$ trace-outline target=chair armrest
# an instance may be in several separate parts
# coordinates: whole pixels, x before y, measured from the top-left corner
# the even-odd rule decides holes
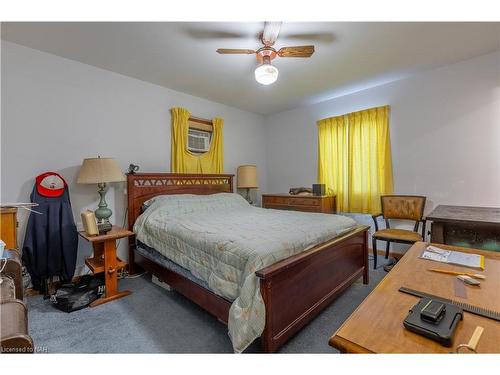
[[[379,230],[378,225],[377,218],[381,216],[383,216],[383,214],[382,213],[378,213],[373,215],[372,214],[372,218],[375,226],[375,231],[378,231]]]

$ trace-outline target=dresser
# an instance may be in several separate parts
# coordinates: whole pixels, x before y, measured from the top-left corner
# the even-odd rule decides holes
[[[17,208],[0,208],[0,225],[1,231],[0,238],[4,241],[6,245],[6,249],[17,249]]]
[[[326,213],[330,213],[332,214],[336,212],[336,205],[335,196],[318,196],[292,195],[284,193],[280,194],[262,194],[262,207],[267,208],[311,212]]]

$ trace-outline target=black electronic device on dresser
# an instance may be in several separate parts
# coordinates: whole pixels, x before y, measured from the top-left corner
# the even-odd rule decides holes
[[[313,195],[318,196],[322,196],[326,195],[326,189],[325,184],[313,184],[312,187]]]

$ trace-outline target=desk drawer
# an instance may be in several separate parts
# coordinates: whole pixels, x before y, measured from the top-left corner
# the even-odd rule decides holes
[[[320,206],[320,199],[316,198],[306,198],[296,197],[293,197],[289,198],[289,204],[291,205],[310,206]]]

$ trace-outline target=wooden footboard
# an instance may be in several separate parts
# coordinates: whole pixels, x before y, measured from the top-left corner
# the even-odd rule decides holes
[[[264,301],[266,312],[266,327],[261,337],[262,347],[265,352],[274,352],[293,335],[311,320],[344,290],[362,276],[364,285],[368,283],[368,260],[367,235],[369,227],[365,226],[360,226],[354,230],[343,236],[286,259],[256,272],[260,279],[261,293]]]

